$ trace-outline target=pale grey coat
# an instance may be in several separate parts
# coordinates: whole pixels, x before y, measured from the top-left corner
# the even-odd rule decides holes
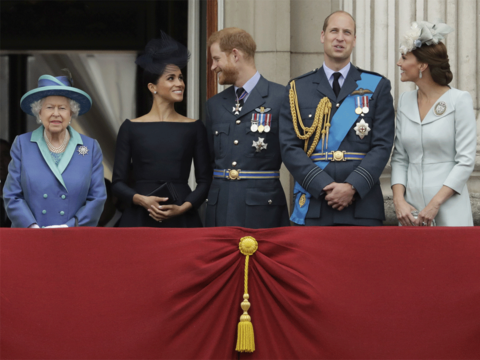
[[[417,97],[417,90],[404,93],[400,96],[397,113],[396,134],[395,147],[392,159],[392,170],[391,185],[401,184],[406,187],[405,200],[421,211],[444,185],[454,190],[455,194],[442,205],[435,219],[436,226],[472,226],[473,222],[470,201],[466,183],[474,168],[476,149],[476,123],[472,100],[468,92],[452,88],[439,98],[422,121],[420,119]],[[440,101],[445,103],[447,109],[440,115],[435,112],[436,107],[441,113]]]

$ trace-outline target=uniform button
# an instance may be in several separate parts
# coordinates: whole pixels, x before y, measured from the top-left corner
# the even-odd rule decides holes
[[[64,195],[62,195],[61,198],[64,199],[67,197]]]
[[[46,199],[48,196],[49,195],[45,194],[42,196]]]
[[[235,162],[234,160],[232,163],[232,166],[236,166],[237,164],[236,160]]]
[[[268,204],[271,205],[272,204],[272,200],[268,200]]]
[[[337,109],[340,105],[338,102],[336,105]]]
[[[240,142],[237,140],[235,140],[234,143],[236,145]]]
[[[43,209],[42,214],[46,214],[47,212],[48,211],[44,210]]]
[[[60,211],[60,215],[63,216],[64,215],[64,211]]]
[[[215,131],[215,135],[218,135],[218,131]]]
[[[236,120],[236,124],[240,124],[241,122],[241,120]]]

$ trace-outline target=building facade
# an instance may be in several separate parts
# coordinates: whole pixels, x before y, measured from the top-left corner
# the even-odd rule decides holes
[[[356,46],[352,56],[352,63],[361,68],[377,72],[391,79],[395,107],[401,93],[414,89],[414,83],[401,83],[399,70],[396,64],[400,55],[398,48],[401,36],[407,31],[413,21],[424,20],[434,22],[441,20],[453,27],[455,31],[447,36],[446,42],[453,76],[452,87],[470,92],[473,100],[477,122],[477,152],[475,169],[468,182],[475,224],[480,226],[480,0],[218,0],[218,28],[237,26],[251,33],[257,44],[256,64],[260,73],[270,80],[286,85],[289,80],[322,65],[324,56],[323,47],[320,38],[324,20],[332,11],[341,10],[351,13],[356,20],[357,32]],[[396,224],[390,185],[391,168],[389,163],[381,177],[381,183],[385,199],[387,216],[386,224]],[[291,202],[293,181],[287,170],[282,168],[282,182]]]

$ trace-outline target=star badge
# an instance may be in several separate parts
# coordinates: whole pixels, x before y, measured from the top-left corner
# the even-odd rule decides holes
[[[232,113],[233,111],[235,115],[239,115],[239,113],[242,109],[242,106],[241,108],[240,103],[236,103],[236,105],[237,106],[233,107]]]
[[[264,143],[264,138],[260,138],[259,136],[258,141],[253,141],[253,143],[252,147],[254,147],[256,148],[256,152],[261,152],[261,150],[265,149],[266,151],[268,143]]]
[[[79,155],[86,156],[84,155],[88,154],[88,148],[85,146],[80,146],[77,150],[79,154]]]
[[[362,119],[360,122],[356,123],[356,125],[354,129],[356,131],[356,135],[358,135],[362,140],[367,134],[368,136],[369,131],[371,131],[371,129],[369,127],[368,123],[367,123]]]

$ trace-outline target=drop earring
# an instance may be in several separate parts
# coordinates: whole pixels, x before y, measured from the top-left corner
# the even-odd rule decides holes
[[[421,80],[423,76],[422,73],[421,68],[419,71],[419,77]]]

